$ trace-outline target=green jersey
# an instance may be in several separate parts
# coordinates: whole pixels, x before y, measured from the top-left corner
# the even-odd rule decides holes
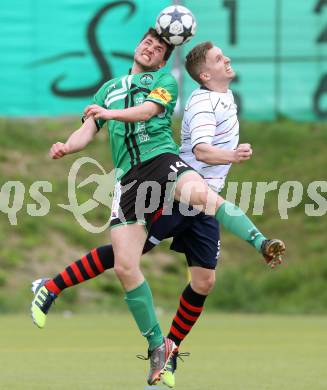
[[[147,101],[151,101],[163,106],[164,110],[161,114],[153,117],[147,121],[133,122],[129,123],[113,120],[108,121],[108,130],[111,147],[114,166],[121,171],[120,178],[134,166],[149,159],[164,153],[170,153],[179,154],[179,149],[172,136],[171,123],[172,114],[175,107],[178,93],[178,89],[176,81],[172,75],[166,73],[150,72],[145,72],[116,78],[109,81],[104,84],[95,95],[94,103],[109,109],[123,109],[139,105]],[[99,127],[103,126],[106,121],[98,119],[97,123]]]

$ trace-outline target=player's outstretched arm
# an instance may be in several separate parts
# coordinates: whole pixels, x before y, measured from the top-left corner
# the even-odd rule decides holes
[[[201,161],[207,164],[214,165],[222,164],[239,163],[247,160],[251,158],[252,154],[252,149],[250,144],[241,144],[234,150],[227,150],[208,144],[204,143],[200,143],[195,146],[193,151],[195,156],[198,161]]]
[[[87,106],[84,112],[87,118],[92,116],[96,119],[111,120],[115,120],[125,122],[133,122],[146,121],[162,112],[164,109],[162,106],[153,102],[147,101],[142,104],[137,106],[131,107],[124,109],[119,109],[109,110],[97,105],[93,105]]]
[[[64,157],[65,155],[74,153],[84,149],[93,139],[97,132],[97,128],[95,122],[93,118],[88,118],[82,125],[79,129],[72,133],[71,135],[65,143],[58,142],[52,145],[49,152],[49,156],[53,159],[58,159]]]

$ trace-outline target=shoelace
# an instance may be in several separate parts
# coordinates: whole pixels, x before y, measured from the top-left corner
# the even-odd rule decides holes
[[[183,363],[184,361],[183,357],[187,357],[191,355],[190,354],[189,352],[175,352],[172,356],[167,363],[166,367],[166,371],[171,373],[174,374],[174,373],[177,369],[177,358],[179,358]]]
[[[150,358],[150,354],[148,351],[148,356],[147,357],[143,355],[140,354],[136,355],[136,358],[143,360],[149,360]]]
[[[189,357],[191,353],[189,352],[176,352],[178,353],[174,353],[176,358],[179,358],[183,363],[184,361],[183,357]],[[143,360],[149,360],[151,355],[149,351],[148,352],[148,356],[145,356],[140,354],[136,355],[136,358]]]
[[[191,353],[189,352],[177,352],[177,354],[175,354],[176,358],[179,358],[183,363],[184,361],[183,357],[189,357]]]
[[[171,370],[173,372],[175,372],[177,368],[177,358],[179,358],[183,363],[184,361],[183,357],[188,357],[190,356],[190,352],[176,352],[171,356],[176,358],[172,361],[172,365]],[[151,356],[151,354],[149,350],[148,352],[148,356],[145,356],[140,354],[136,355],[137,358],[143,360],[149,360]],[[151,361],[151,369],[154,369],[156,365],[155,363]],[[166,365],[170,365],[171,358],[170,357],[168,364]],[[169,368],[168,371],[170,371]],[[167,371],[167,366],[166,369]]]

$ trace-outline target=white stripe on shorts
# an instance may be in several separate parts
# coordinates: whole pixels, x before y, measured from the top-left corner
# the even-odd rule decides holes
[[[149,240],[152,244],[157,245],[161,242],[161,241],[154,237],[155,236],[151,236],[148,238],[148,242]]]

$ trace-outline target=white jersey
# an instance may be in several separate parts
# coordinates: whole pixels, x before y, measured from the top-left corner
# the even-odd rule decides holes
[[[224,93],[214,92],[203,88],[195,89],[186,103],[182,124],[181,137],[180,157],[203,176],[207,182],[215,191],[220,192],[224,185],[226,176],[232,164],[210,165],[196,160],[193,150],[197,144],[204,143],[224,149],[233,150],[237,147],[239,140],[239,124],[237,116],[237,109],[231,89]]]

